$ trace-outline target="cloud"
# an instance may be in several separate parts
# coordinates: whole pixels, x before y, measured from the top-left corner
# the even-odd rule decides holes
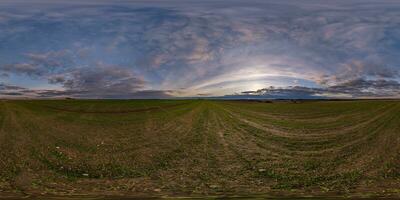
[[[48,89],[57,84],[69,95],[77,95],[87,97],[133,96],[140,91],[158,91],[170,95],[188,96],[200,94],[222,95],[241,90],[243,85],[249,86],[246,90],[253,90],[256,85],[289,85],[284,78],[278,83],[263,84],[273,77],[288,77],[312,82],[322,88],[330,88],[330,93],[334,92],[334,86],[343,86],[355,80],[381,80],[389,82],[399,80],[400,46],[400,29],[398,25],[400,4],[396,1],[384,0],[378,2],[357,0],[320,2],[316,1],[256,1],[243,2],[234,0],[229,2],[219,1],[168,1],[135,2],[125,1],[114,2],[102,1],[64,1],[56,3],[44,0],[36,3],[14,3],[10,1],[0,3],[0,56],[0,72],[9,76],[13,83],[25,83],[24,87],[32,87],[25,81],[15,81],[17,75],[21,80],[30,79],[48,81]],[[382,89],[378,90],[369,89],[370,95],[396,94]],[[344,93],[355,97],[360,95],[356,85],[352,85],[354,94]],[[300,85],[309,88],[311,85]],[[180,88],[188,88],[179,92]],[[303,90],[296,92],[308,92]]]
[[[0,71],[22,75],[36,79],[47,79],[49,84],[54,84],[61,85],[64,90],[25,90],[25,93],[35,96],[44,97],[69,96],[85,98],[126,98],[138,96],[144,97],[148,94],[155,97],[156,92],[147,92],[137,93],[144,88],[144,84],[146,83],[142,77],[134,73],[131,68],[122,66],[105,64],[101,62],[97,62],[86,66],[76,66],[72,59],[74,55],[70,50],[63,50],[61,51],[53,51],[42,53],[25,53],[24,55],[28,62],[7,64],[0,67]],[[160,92],[162,98],[167,95]]]
[[[380,79],[382,80],[375,80],[355,79],[337,85],[320,88],[315,88],[299,86],[279,87],[272,87],[274,86],[253,91],[244,91],[239,94],[229,95],[225,96],[228,98],[259,98],[282,99],[308,99],[331,98],[365,98],[388,97],[400,97],[400,83],[396,81],[391,80],[391,81]]]
[[[341,64],[339,68],[335,74],[329,75],[325,74],[320,77],[316,77],[314,80],[323,85],[330,84],[335,84],[344,82],[356,79],[360,79],[368,77],[368,78],[383,79],[394,79],[399,77],[399,70],[393,67],[389,67],[383,62],[366,61],[358,60],[350,60],[349,62]]]
[[[279,88],[275,87],[271,86],[272,87],[260,89],[255,91],[246,91],[239,93],[241,94],[228,95],[225,97],[230,98],[240,98],[269,99],[314,99],[327,98],[327,97],[320,95],[322,94],[324,90],[323,89],[315,88],[311,88],[299,86],[292,86]]]
[[[2,73],[0,73],[0,77],[4,78],[8,78],[9,76],[9,74],[4,72]]]
[[[115,96],[128,95],[136,92],[144,87],[145,81],[139,76],[133,73],[133,71],[128,68],[117,66],[111,66],[99,63],[94,66],[82,68],[78,68],[68,72],[64,74],[58,74],[50,77],[49,82],[55,84],[61,84],[67,91],[72,92],[89,97],[91,96],[98,97],[105,96],[109,97],[115,95]]]
[[[65,68],[69,66],[73,63],[72,58],[71,52],[64,50],[59,51],[52,51],[44,53],[25,53],[24,56],[27,61],[25,62],[19,62],[17,63],[0,65],[0,71],[8,73],[20,74],[25,75],[32,77],[39,77],[47,75],[53,73],[57,71],[64,70],[63,68]]]
[[[13,85],[6,84],[4,83],[0,83],[0,91],[15,90],[21,90],[26,89],[26,88]]]
[[[111,93],[103,92],[99,94],[93,91],[89,92],[82,90],[62,90],[40,89],[30,89],[22,87],[0,83],[0,98],[64,98],[68,97],[79,98],[91,98],[122,99],[160,99],[175,98],[171,95],[174,91],[148,90],[141,90],[129,92],[115,92]]]
[[[7,64],[1,67],[0,69],[5,72],[8,73],[22,74],[33,75],[39,75],[42,73],[41,69],[37,66],[31,63],[17,63],[15,64]]]
[[[23,94],[24,93],[14,92],[1,92],[0,90],[0,96],[4,96],[2,95],[7,96],[22,96]]]
[[[173,91],[169,91],[151,90],[140,90],[142,91],[138,91],[131,94],[129,94],[125,97],[131,98],[142,99],[157,99],[162,98],[160,99],[168,98],[172,98],[174,97],[170,94],[174,92]],[[120,94],[122,97],[124,96]]]
[[[26,93],[22,92],[28,88],[21,87],[14,85],[12,85],[4,83],[0,83],[0,98],[9,98],[24,97]]]
[[[351,95],[354,97],[400,97],[400,83],[396,81],[392,80],[383,80],[385,79],[375,80],[356,79],[341,84],[329,87],[325,90],[328,92],[335,93],[343,93]]]
[[[89,93],[85,91],[74,90],[76,91],[68,90],[63,91],[57,90],[30,90],[25,92],[32,94],[30,98],[59,98],[68,97],[90,99],[94,98],[109,99],[162,99],[173,98],[171,91],[149,90],[143,90],[126,93],[103,93],[99,94],[95,93]]]

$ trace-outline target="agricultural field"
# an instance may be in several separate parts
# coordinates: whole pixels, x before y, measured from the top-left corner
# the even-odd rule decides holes
[[[52,195],[173,196],[256,195],[279,196],[389,196],[400,197],[400,101],[378,100],[338,101],[270,102],[192,100],[1,100],[0,105],[0,196]]]

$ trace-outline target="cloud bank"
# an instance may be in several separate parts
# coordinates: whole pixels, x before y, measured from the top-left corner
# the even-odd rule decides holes
[[[257,99],[257,98],[280,99],[308,99],[331,98],[396,98],[400,97],[400,83],[396,81],[376,80],[372,80],[356,79],[340,84],[323,88],[315,88],[300,86],[278,87],[270,87],[261,89],[254,91],[244,91],[239,94],[231,95],[226,95],[225,98],[252,98]]]

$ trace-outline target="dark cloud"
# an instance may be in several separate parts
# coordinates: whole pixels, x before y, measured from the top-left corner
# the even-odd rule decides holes
[[[212,94],[210,93],[198,93],[197,96],[212,96]]]
[[[321,88],[314,88],[298,86],[292,86],[279,88],[275,87],[264,88],[259,90],[253,91],[245,91],[240,94],[231,95],[225,96],[228,98],[260,98],[283,99],[305,99],[328,98],[352,98],[395,97],[400,97],[400,83],[396,81],[392,80],[374,80],[357,79],[349,81],[337,85]]]
[[[6,84],[4,83],[0,83],[0,98],[9,97],[7,98],[25,97],[26,95],[27,94],[23,91],[27,89],[26,88],[13,85]]]
[[[374,63],[373,61],[369,62],[358,60],[351,60],[350,62],[342,64],[340,68],[335,75],[326,75],[317,81],[322,84],[335,83],[340,83],[346,81],[357,79],[361,79],[367,77],[371,78],[384,79],[391,79],[399,77],[399,70],[392,67],[385,66],[385,63]]]
[[[128,98],[145,99],[157,99],[162,98],[160,99],[167,98],[172,98],[174,97],[170,94],[174,91],[170,91],[152,90],[141,90],[143,91],[139,91],[129,94],[125,94],[127,95],[119,94],[121,95],[120,98]]]
[[[24,93],[16,92],[1,92],[0,90],[0,95],[11,96],[22,96],[23,94]]]
[[[0,83],[0,91],[13,90],[22,90],[26,89],[26,88],[13,85],[6,84],[4,83]]]
[[[79,91],[69,91],[51,90],[27,90],[24,92],[29,93],[30,93],[35,96],[39,98],[50,98],[67,97],[74,97],[78,96],[83,93]]]
[[[400,83],[396,81],[392,80],[383,80],[385,79],[377,80],[356,79],[341,84],[329,87],[325,90],[328,92],[335,93],[342,93],[352,95],[352,97],[375,97],[373,96],[382,97],[399,97],[400,93]]]
[[[33,90],[35,91],[30,91],[30,92],[35,94],[37,98],[56,98],[63,97],[86,98],[91,98],[114,99],[160,99],[173,98],[170,91],[148,90],[143,90],[134,92],[124,93],[118,92],[120,93],[107,93],[95,94],[89,93],[85,91],[73,91],[69,90],[65,91],[51,90]]]
[[[64,50],[60,51],[52,51],[44,53],[27,53],[23,55],[27,61],[25,62],[20,62],[12,64],[8,64],[0,65],[0,71],[8,73],[12,73],[20,75],[25,75],[36,78],[40,78],[49,74],[64,70],[73,64],[71,51]]]
[[[7,78],[9,77],[9,74],[7,73],[0,73],[0,77]]]
[[[68,97],[79,98],[98,98],[121,99],[160,99],[175,98],[170,94],[174,91],[166,90],[168,91],[156,90],[142,90],[122,93],[121,91],[114,93],[104,93],[98,94],[85,91],[77,90],[42,90],[40,89],[34,90],[21,87],[0,83],[0,98],[12,98],[17,97],[32,98],[64,98]]]
[[[40,68],[37,66],[31,63],[18,63],[14,64],[7,64],[0,67],[1,70],[6,72],[18,74],[37,75],[41,74],[42,73]]]
[[[67,91],[79,93],[85,93],[85,96],[94,96],[98,97],[105,96],[110,96],[114,95],[118,96],[122,94],[130,94],[138,91],[143,88],[145,81],[140,77],[133,73],[131,69],[125,67],[104,65],[100,63],[94,66],[83,68],[78,68],[74,70],[64,74],[58,74],[53,76],[49,78],[49,82],[53,84],[61,84]]]
[[[41,54],[36,54],[30,53],[25,55],[28,59],[30,63],[17,63],[0,67],[0,70],[28,76],[34,78],[47,79],[49,84],[56,84],[61,85],[65,89],[61,91],[53,90],[38,90],[32,91],[26,90],[25,92],[44,97],[69,96],[91,98],[118,98],[123,97],[127,98],[137,96],[145,96],[145,93],[136,93],[144,88],[145,81],[142,77],[134,73],[130,67],[126,67],[115,65],[108,65],[101,62],[98,62],[89,66],[74,66],[74,62],[70,62],[71,52],[67,51],[59,51],[57,52],[49,52]],[[148,93],[151,96],[155,96],[155,94]],[[166,97],[163,93],[161,97]]]
[[[107,65],[102,63],[98,63],[89,67],[75,68],[71,68],[60,73],[52,72],[47,72],[47,76],[49,84],[58,84],[62,86],[64,90],[35,90],[8,84],[0,83],[0,95],[5,96],[22,96],[34,98],[54,98],[65,97],[88,98],[172,98],[171,93],[174,91],[166,90],[148,90],[144,89],[145,82],[143,78],[135,74],[129,67],[125,67],[113,65]],[[37,76],[38,74],[25,73],[28,75]]]
[[[319,95],[324,91],[322,89],[314,88],[303,87],[299,86],[279,88],[273,87],[271,85],[271,87],[258,90],[254,91],[245,91],[240,93],[242,94],[230,95],[226,96],[229,98],[254,98],[259,99],[257,98],[276,99],[312,99],[327,98],[324,96]]]
[[[109,65],[99,62],[90,66],[82,67],[76,67],[70,66],[61,70],[50,70],[55,67],[63,67],[65,63],[53,61],[54,55],[62,61],[65,54],[45,53],[47,54],[26,54],[32,62],[31,64],[18,63],[1,67],[3,71],[25,74],[27,76],[47,78],[50,84],[57,84],[62,86],[64,90],[32,90],[27,88],[4,84],[0,84],[0,89],[1,95],[12,96],[24,96],[34,98],[50,98],[65,97],[88,98],[171,98],[171,91],[155,90],[147,90],[144,88],[145,82],[143,78],[134,73],[132,68],[114,65]]]

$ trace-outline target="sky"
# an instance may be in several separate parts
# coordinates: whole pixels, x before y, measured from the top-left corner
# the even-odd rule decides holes
[[[120,98],[124,99],[143,98],[216,97],[229,98],[400,98],[400,1],[396,0],[246,0],[207,1],[179,0],[114,1],[96,0],[34,0],[30,1],[16,0],[1,0],[0,5],[0,98]]]

